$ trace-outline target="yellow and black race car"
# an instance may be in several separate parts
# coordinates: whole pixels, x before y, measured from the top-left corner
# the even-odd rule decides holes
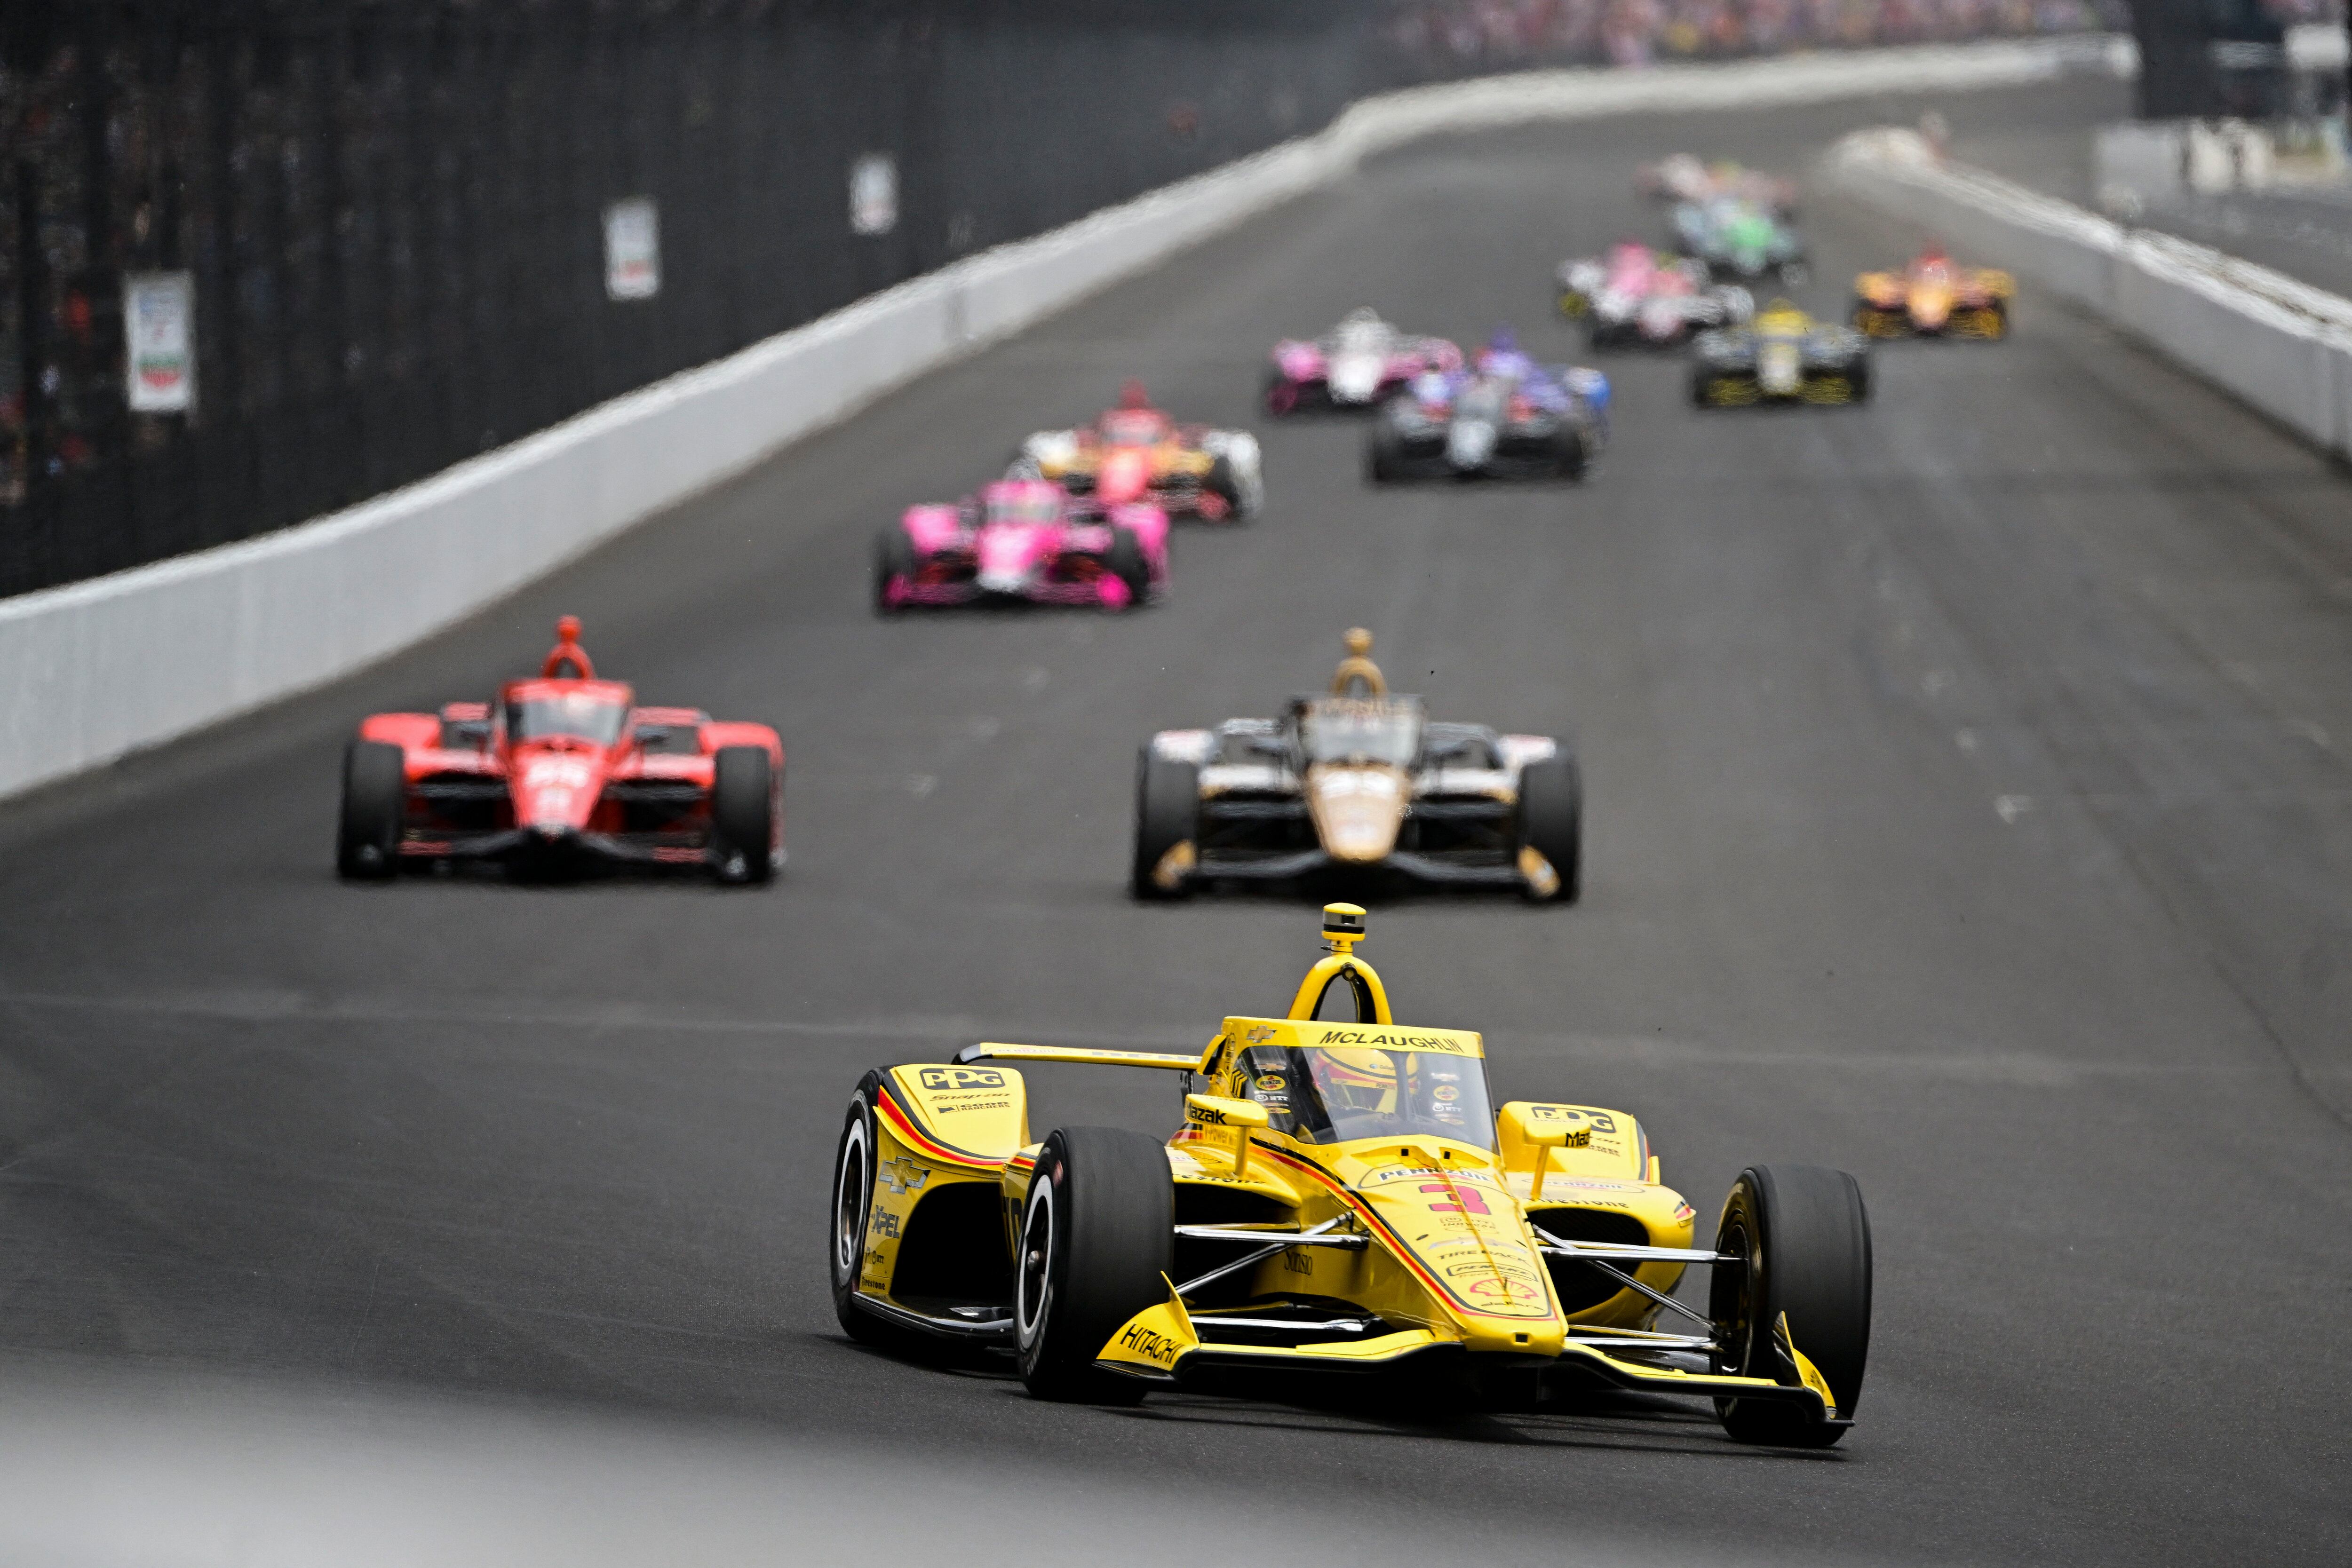
[[[908,1347],[946,1340],[1002,1350],[1037,1397],[1124,1405],[1213,1372],[1223,1389],[1239,1375],[1413,1373],[1393,1385],[1427,1396],[1433,1383],[1519,1402],[1559,1390],[1602,1387],[1708,1397],[1734,1439],[1807,1448],[1835,1444],[1851,1426],[1864,1376],[1871,1314],[1871,1237],[1858,1185],[1844,1172],[1806,1166],[1751,1166],[1734,1182],[1710,1245],[1694,1246],[1694,1210],[1667,1186],[1641,1124],[1625,1112],[1577,1103],[1514,1102],[1490,1111],[1481,1035],[1395,1021],[1380,976],[1353,950],[1365,933],[1361,908],[1332,904],[1323,913],[1326,946],[1283,1017],[1228,1016],[1197,1056],[994,1043],[970,1046],[949,1063],[900,1065],[867,1072],[849,1101],[834,1167],[830,1278],[841,1325],[862,1343]],[[1033,1142],[1019,1061],[1094,1063],[1183,1073],[1184,1126],[1165,1142],[1118,1128],[1062,1127]],[[1703,1307],[1675,1294],[1685,1269],[1712,1270]],[[1353,999],[1352,1019],[1319,1019],[1326,998]]]
[[[1748,324],[1706,331],[1694,340],[1692,402],[1704,409],[1769,403],[1855,404],[1869,397],[1871,370],[1868,338],[1854,329],[1813,319],[1786,298],[1776,299]]]

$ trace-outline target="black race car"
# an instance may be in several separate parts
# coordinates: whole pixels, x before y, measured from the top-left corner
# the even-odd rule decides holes
[[[1580,779],[1571,751],[1549,736],[1502,734],[1482,726],[1428,721],[1421,697],[1391,694],[1370,657],[1370,633],[1357,629],[1328,695],[1295,697],[1281,718],[1231,718],[1212,729],[1159,731],[1140,752],[1130,890],[1139,899],[1174,898],[1215,883],[1390,875],[1427,883],[1479,884],[1516,888],[1533,900],[1574,903],[1580,884]]]

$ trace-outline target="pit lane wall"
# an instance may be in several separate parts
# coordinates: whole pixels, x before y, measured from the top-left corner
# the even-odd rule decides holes
[[[1924,139],[1907,130],[1854,132],[1832,150],[1822,166],[1832,181],[1884,210],[1922,225],[1962,254],[2009,268],[2102,317],[2323,448],[2352,457],[2352,301],[2271,270],[2172,235],[2134,229],[1974,168],[1940,162]]]
[[[746,470],[783,444],[845,417],[879,395],[1286,200],[1345,175],[1364,157],[1429,135],[1622,113],[1749,108],[1884,93],[2011,86],[2083,70],[2129,71],[2134,58],[2122,40],[2076,37],[1816,55],[1632,71],[1544,71],[1412,89],[1356,103],[1325,131],[909,282],[709,365],[662,381],[428,479],[277,534],[0,602],[0,797],[22,792],[343,676],[480,610],[627,527]]]

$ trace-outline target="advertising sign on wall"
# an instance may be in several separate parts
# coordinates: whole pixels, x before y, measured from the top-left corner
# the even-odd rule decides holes
[[[852,165],[849,183],[851,228],[856,235],[886,235],[895,227],[898,218],[898,173],[894,156],[880,152],[862,155]]]
[[[193,325],[194,289],[191,272],[130,274],[124,279],[127,399],[130,409],[139,413],[185,413],[194,407],[195,393],[195,349]]]
[[[614,300],[654,298],[659,292],[660,270],[657,203],[651,197],[635,197],[614,203],[604,211],[607,297]]]

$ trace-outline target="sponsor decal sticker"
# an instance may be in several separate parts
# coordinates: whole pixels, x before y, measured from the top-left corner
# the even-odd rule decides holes
[[[1001,1070],[963,1067],[925,1067],[919,1071],[919,1083],[926,1091],[942,1091],[999,1089],[1005,1087],[1005,1075]]]

